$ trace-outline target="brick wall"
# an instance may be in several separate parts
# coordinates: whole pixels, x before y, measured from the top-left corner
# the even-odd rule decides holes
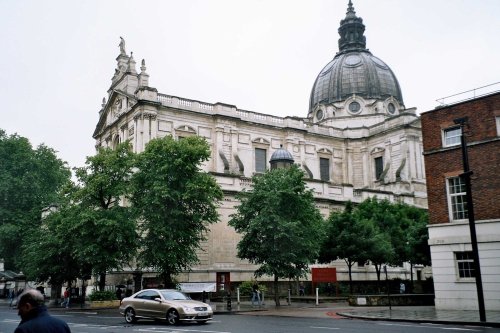
[[[442,137],[442,130],[454,126],[453,119],[468,116],[469,127],[465,129],[468,146],[469,166],[473,173],[471,181],[475,215],[475,220],[500,219],[500,139],[497,135],[495,116],[500,116],[500,92],[488,96],[423,113],[421,117],[424,149],[430,223],[434,224],[450,222],[446,192],[446,178],[458,175],[463,172],[462,155],[460,146],[448,148],[443,148]]]

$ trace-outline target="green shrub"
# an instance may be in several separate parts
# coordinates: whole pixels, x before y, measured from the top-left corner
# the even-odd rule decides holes
[[[253,281],[243,281],[238,287],[240,290],[240,295],[246,295],[251,296],[252,294],[252,287],[254,283]],[[260,291],[265,293],[267,290],[266,286],[258,283],[258,286]]]
[[[90,301],[103,301],[116,300],[116,294],[112,291],[106,290],[108,291],[93,291],[89,296]]]

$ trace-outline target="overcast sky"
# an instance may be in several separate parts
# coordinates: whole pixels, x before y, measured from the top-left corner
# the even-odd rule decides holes
[[[119,36],[125,37],[127,53],[133,52],[139,70],[141,59],[145,59],[151,85],[162,93],[211,103],[224,102],[242,109],[280,116],[307,116],[310,91],[318,73],[338,52],[338,22],[345,17],[348,0],[190,0],[134,1],[88,0],[84,1],[56,0],[0,0],[0,69],[3,78],[0,82],[0,129],[26,137],[35,145],[44,143],[58,151],[58,156],[72,166],[83,166],[86,156],[94,155],[94,141],[92,137],[103,97],[107,96],[119,52]],[[390,67],[398,77],[406,107],[416,107],[419,112],[429,111],[437,105],[436,99],[500,81],[500,0],[353,0],[356,15],[363,18],[368,49]]]

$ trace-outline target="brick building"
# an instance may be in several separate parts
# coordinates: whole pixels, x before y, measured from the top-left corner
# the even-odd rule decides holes
[[[500,166],[500,93],[497,92],[442,107],[423,113],[421,117],[430,224],[429,233],[436,300],[436,307],[440,309],[477,309],[478,305],[469,223],[464,179],[460,176],[463,172],[463,163],[461,145],[461,127],[453,122],[456,118],[469,117],[464,129],[468,150],[469,168],[473,172],[471,184],[475,219],[486,310],[500,310],[500,178],[497,171]]]

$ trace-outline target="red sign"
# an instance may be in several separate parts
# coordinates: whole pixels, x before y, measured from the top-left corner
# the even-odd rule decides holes
[[[312,268],[312,283],[329,282],[337,282],[336,269],[337,268]]]

